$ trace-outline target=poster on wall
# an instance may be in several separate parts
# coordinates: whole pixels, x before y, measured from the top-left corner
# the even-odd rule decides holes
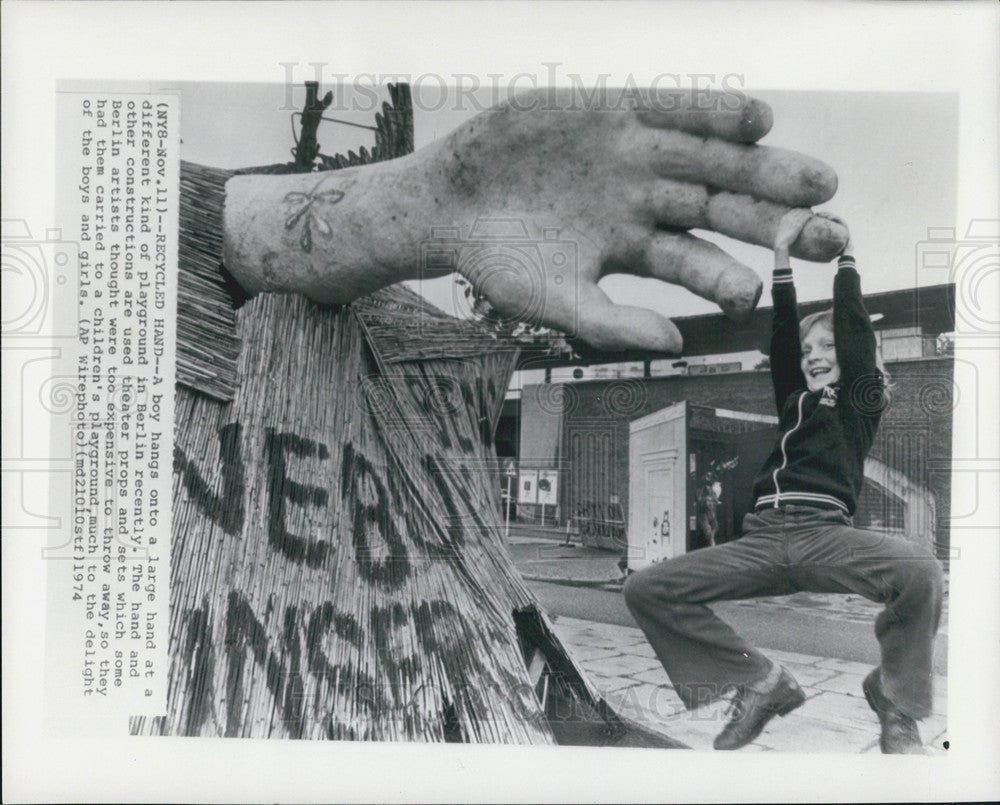
[[[518,492],[517,499],[519,503],[526,504],[534,504],[538,502],[538,486],[539,474],[537,470],[521,470],[519,475]]]
[[[537,486],[538,487],[537,500],[538,504],[555,506],[558,502],[558,470],[539,470]]]

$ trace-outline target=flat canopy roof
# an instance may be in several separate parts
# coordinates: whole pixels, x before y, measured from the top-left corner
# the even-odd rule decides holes
[[[673,319],[684,338],[684,350],[680,355],[634,350],[615,352],[600,352],[577,340],[569,341],[577,355],[541,355],[529,347],[524,350],[518,364],[518,368],[551,368],[564,366],[641,361],[743,352],[757,349],[766,354],[769,347],[772,313],[772,307],[759,307],[743,322],[734,322],[721,313],[679,317]],[[867,294],[864,298],[866,309],[871,316],[882,315],[873,325],[876,331],[920,326],[924,335],[934,337],[955,329],[955,284],[942,284],[904,290]],[[803,317],[831,306],[832,300],[799,302],[799,315]]]

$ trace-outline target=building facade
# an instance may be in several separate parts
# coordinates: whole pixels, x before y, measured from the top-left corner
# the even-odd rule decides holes
[[[517,512],[520,519],[567,525],[598,545],[614,549],[622,543],[629,512],[629,423],[682,401],[690,406],[689,474],[689,548],[701,547],[695,512],[699,511],[699,495],[711,497],[708,486],[722,489],[715,504],[719,510],[717,542],[738,537],[739,525],[748,503],[746,489],[766,452],[773,446],[776,429],[764,427],[776,415],[769,371],[760,370],[526,385],[521,392],[517,460],[521,474],[535,478],[544,470],[555,480],[554,502],[540,506],[537,496],[520,495]],[[856,525],[902,535],[933,547],[940,559],[948,559],[951,485],[951,451],[955,361],[950,355],[936,356],[933,344],[892,334],[892,360],[885,363],[892,380],[892,393],[866,466],[866,479],[855,518]],[[753,448],[745,444],[750,437],[737,434],[755,431]],[[736,459],[736,443],[742,457],[735,466],[726,467]],[[763,423],[748,429],[748,420]],[[510,405],[505,428],[510,431]]]

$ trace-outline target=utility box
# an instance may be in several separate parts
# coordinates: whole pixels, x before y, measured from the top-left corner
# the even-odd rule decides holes
[[[752,504],[753,480],[776,441],[778,418],[680,402],[629,423],[629,500],[627,536],[629,569],[633,571],[702,547],[720,544],[739,536],[741,520]]]

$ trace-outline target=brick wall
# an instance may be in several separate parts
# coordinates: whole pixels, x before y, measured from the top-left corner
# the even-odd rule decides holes
[[[930,489],[935,501],[935,536],[939,558],[948,558],[950,526],[952,416],[957,393],[954,388],[954,359],[947,357],[918,359],[886,364],[893,383],[892,400],[884,415],[870,455],[895,469],[901,471],[915,482]]]

